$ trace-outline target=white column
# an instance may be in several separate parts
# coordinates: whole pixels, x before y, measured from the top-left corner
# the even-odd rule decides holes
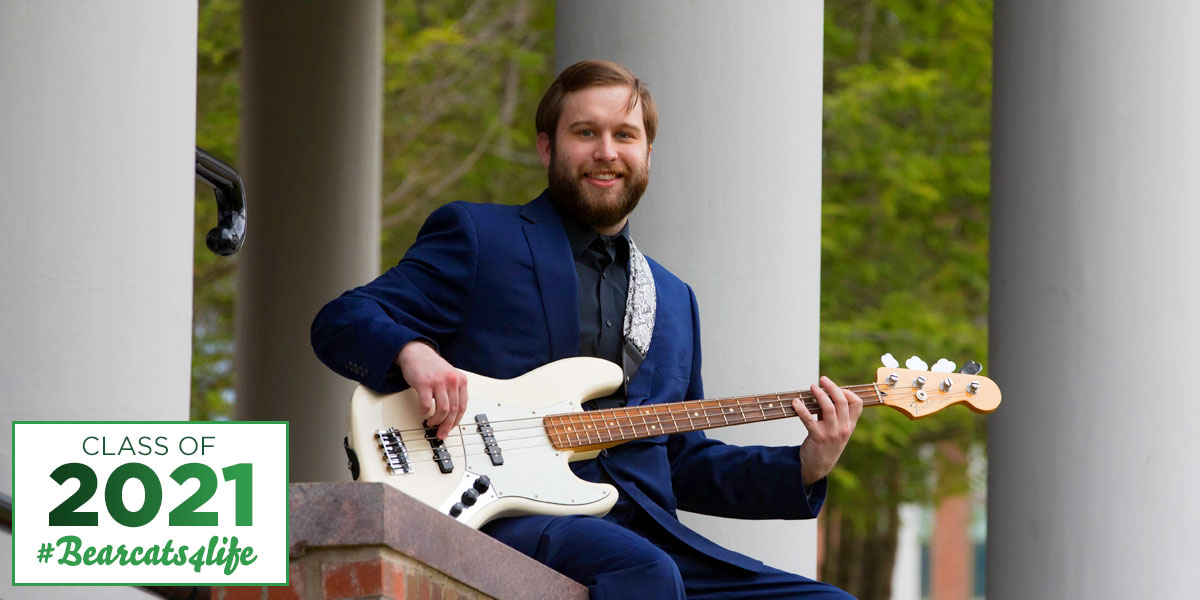
[[[341,441],[346,431],[346,410],[354,384],[330,371],[316,359],[309,341],[309,325],[322,304],[379,273],[379,204],[381,161],[383,2],[248,0],[244,3],[242,72],[243,94],[241,169],[247,192],[249,229],[240,260],[236,322],[237,412],[239,419],[290,421],[291,478],[295,481],[349,480]]]
[[[103,2],[50,2],[42,0],[10,0],[0,3],[0,218],[0,458],[0,493],[11,495],[11,420],[187,420],[189,395],[196,74],[197,7],[194,1],[118,0]],[[49,598],[75,593],[57,588],[10,588],[11,573],[0,573],[0,597]],[[129,597],[130,590],[107,588],[87,592],[97,598]],[[8,535],[0,538],[2,570],[11,571]]]
[[[705,386],[708,397],[802,389],[817,379],[818,354],[823,6],[818,2],[767,1],[748,4],[716,1],[652,2],[622,0],[602,3],[559,1],[556,16],[556,66],[559,70],[581,59],[600,58],[619,61],[648,83],[659,108],[660,123],[650,171],[650,186],[632,220],[631,231],[640,248],[693,286],[701,306]],[[786,570],[816,576],[815,522],[739,521],[683,514],[684,522],[717,542]],[[740,444],[799,444],[805,428],[795,419],[710,431],[713,437]],[[780,497],[782,503],[804,500]]]
[[[1200,185],[1196,176],[1200,147],[1200,38],[1195,35],[1200,5],[1194,2],[1091,0],[1064,2],[1000,2],[996,3],[991,306],[992,375],[1004,390],[1004,403],[989,419],[988,598],[1153,598],[1195,596],[1195,540],[1199,538],[1200,454],[1200,408],[1191,380],[1196,374],[1196,335],[1200,330],[1200,236]]]

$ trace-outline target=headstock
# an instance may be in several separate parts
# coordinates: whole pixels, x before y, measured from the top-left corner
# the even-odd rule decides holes
[[[929,370],[911,368],[926,365],[917,357],[911,357],[906,364],[907,368],[899,368],[898,363],[888,354],[883,357],[884,366],[877,370],[876,386],[881,395],[882,402],[904,413],[911,419],[923,418],[953,404],[964,403],[972,410],[978,413],[994,412],[1001,400],[1001,393],[997,385],[989,379],[978,375],[980,366],[971,360],[957,373],[951,373],[955,364],[942,358]]]

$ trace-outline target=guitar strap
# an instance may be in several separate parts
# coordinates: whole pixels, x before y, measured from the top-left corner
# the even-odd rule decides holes
[[[625,340],[622,355],[622,365],[625,375],[626,394],[629,383],[647,354],[653,334],[656,312],[656,290],[652,272],[645,257],[630,238],[629,243],[629,264],[630,276],[623,329]]]

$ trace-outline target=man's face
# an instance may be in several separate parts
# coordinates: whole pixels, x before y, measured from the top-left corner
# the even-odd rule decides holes
[[[651,149],[646,138],[640,101],[630,112],[627,108],[632,90],[626,86],[587,87],[566,95],[552,150],[550,138],[544,133],[538,137],[538,149],[548,173],[550,190],[558,208],[602,233],[613,234],[620,230],[637,204],[648,183],[648,163]]]

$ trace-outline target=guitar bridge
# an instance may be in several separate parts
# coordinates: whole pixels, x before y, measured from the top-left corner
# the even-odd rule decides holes
[[[425,437],[432,449],[434,456],[434,460],[442,473],[451,473],[454,468],[450,452],[445,446],[444,442],[436,437],[437,427],[431,427],[426,423],[422,423],[425,427]]]
[[[495,437],[493,428],[490,424],[486,414],[479,414],[474,417],[477,424],[477,429],[483,440],[485,446],[485,450],[494,466],[502,465],[504,461],[501,450]]]
[[[385,463],[391,474],[399,474],[412,472],[413,467],[400,433],[397,429],[390,427],[386,429],[376,431],[375,435]]]

